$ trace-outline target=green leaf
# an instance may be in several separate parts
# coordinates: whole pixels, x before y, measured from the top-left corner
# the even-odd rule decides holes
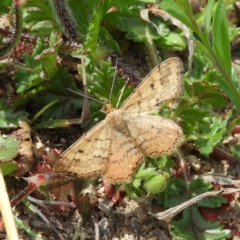
[[[231,147],[231,151],[234,155],[235,156],[239,159],[240,159],[240,145],[236,145]]]
[[[0,13],[7,13],[5,14],[9,13],[9,6],[11,6],[12,2],[11,0],[1,0],[0,3]]]
[[[226,102],[225,96],[220,91],[219,87],[214,81],[212,84],[211,79],[212,78],[216,77],[215,76],[211,74],[211,69],[206,75],[205,73],[204,79],[207,81],[196,81],[196,80],[192,83],[193,97],[198,99],[198,102],[195,102],[201,104],[205,103],[210,104],[210,105],[218,107],[222,107]],[[206,90],[207,88],[207,92]]]
[[[182,0],[178,0],[176,1],[183,11],[190,19],[193,18],[193,13],[192,8],[189,1]]]
[[[91,23],[89,24],[88,35],[85,40],[83,47],[85,49],[90,52],[91,55],[94,60],[98,62],[104,57],[104,55],[99,57],[98,55],[99,51],[99,47],[98,42],[99,36],[100,26],[102,19],[104,8],[104,6],[99,4],[99,6],[97,6],[94,8],[93,9]]]
[[[233,103],[236,107],[238,110],[239,112],[240,110],[240,97],[239,93],[236,88],[233,84],[229,84],[229,82],[228,82],[223,78],[221,77],[217,77],[215,78],[218,83],[223,90]]]
[[[180,204],[196,196],[209,191],[212,189],[212,185],[208,182],[204,182],[202,178],[198,178],[192,181],[190,185],[190,196],[185,182],[185,181],[179,178],[175,179],[172,178],[170,183],[168,184],[167,195],[167,200],[163,198],[163,203],[165,208],[170,208]],[[195,203],[197,204],[201,204],[199,206],[210,207],[208,208],[219,207],[221,204],[226,202],[226,199],[220,194],[210,198],[215,200],[214,201],[210,202],[206,199],[202,199],[201,202]],[[202,201],[204,202],[202,206],[201,203]],[[178,198],[175,197],[178,196]]]
[[[154,41],[158,47],[165,48],[169,49],[170,48],[174,51],[180,51],[184,50],[187,46],[187,42],[185,40],[181,35],[177,33],[173,33],[169,32],[168,35],[165,36],[160,38],[159,39]]]
[[[229,77],[231,76],[231,52],[230,48],[229,27],[223,0],[219,0],[218,5],[218,6],[214,15],[212,28],[213,36],[213,46],[214,50],[219,62],[221,63]]]
[[[211,120],[211,124],[207,126],[208,125],[201,125],[200,127],[201,135],[200,135],[195,143],[196,147],[199,148],[200,153],[206,156],[207,156],[212,152],[213,148],[214,147],[221,142],[223,136],[226,132],[227,129],[226,128],[228,120],[229,119],[224,120],[221,118],[213,117]]]
[[[44,1],[30,0],[32,1],[27,1],[25,6],[24,17],[23,19],[28,29],[37,36],[44,36],[49,35],[54,32],[56,32],[60,30],[58,25],[55,19],[53,12],[51,11],[51,7],[49,6],[48,1]]]
[[[115,0],[108,0],[110,1],[106,1],[106,9],[108,10],[113,6],[115,6],[117,9],[119,14],[116,14],[115,16],[114,11],[113,13],[105,13],[104,18],[105,19],[109,19],[108,16],[109,18],[111,14],[114,15],[114,19],[116,16],[116,15],[132,15],[132,9],[139,6],[146,6],[140,2],[144,2],[145,1],[131,0],[121,0],[123,1]],[[150,1],[148,2],[152,2],[154,1]]]
[[[227,134],[231,134],[236,125],[240,125],[240,118],[233,118],[233,119],[229,121],[228,125]]]
[[[72,1],[68,1],[69,5],[74,12],[74,15],[77,16],[76,18],[78,25],[78,29],[83,35],[87,34],[90,20],[91,20],[92,13],[93,11],[96,7],[97,1],[90,0],[88,1],[74,1],[70,0]]]
[[[99,37],[100,39],[101,37],[101,44],[104,46],[108,46],[106,47],[110,50],[113,50],[120,54],[121,53],[118,43],[114,40],[112,36],[106,29],[102,28],[100,28]]]
[[[187,108],[181,112],[182,113],[178,116],[182,118],[182,120],[189,122],[187,121],[196,121],[201,123],[205,123],[207,121],[203,118],[207,118],[205,117],[209,116],[209,112],[207,111],[200,110],[200,109],[196,107],[197,108]]]
[[[5,160],[9,160],[13,158],[18,154],[20,141],[15,138],[11,137],[5,138],[1,136],[0,137],[0,150],[1,148],[0,155],[0,161]]]
[[[71,124],[69,124],[70,122],[68,120],[64,119],[57,119],[59,120],[46,121],[42,121],[42,122],[35,125],[34,128],[35,129],[50,128],[68,127]]]
[[[212,185],[208,182],[203,182],[205,181],[201,178],[196,178],[195,180],[191,182],[190,189],[194,197],[204,192],[210,191],[212,189]],[[219,205],[215,206],[218,207],[218,206]]]
[[[214,58],[211,53],[210,53],[208,48],[206,46],[205,47],[203,43],[198,40],[195,41],[196,44],[207,57],[214,63],[215,62]]]
[[[189,28],[194,29],[191,22],[189,18],[183,11],[179,6],[180,5],[176,4],[173,0],[163,0],[159,5],[159,7],[168,13],[182,22],[189,27]]]
[[[147,169],[143,168],[145,169],[139,169],[139,171],[135,174],[134,178],[139,179],[145,179],[151,176],[156,170],[156,168],[145,168]]]
[[[209,92],[204,95],[199,99],[203,101],[204,101],[204,102],[216,107],[221,107],[225,105],[226,104],[226,100],[222,93],[211,91],[213,92]]]
[[[155,162],[159,170],[160,168],[161,170],[162,171],[171,172],[171,169],[175,166],[175,162],[169,157],[167,156],[163,156],[163,157],[155,159],[154,164]]]
[[[129,96],[133,89],[132,85],[128,85],[124,88],[125,83],[126,85],[125,79],[115,76],[116,68],[112,67],[112,63],[109,61],[102,61],[99,65],[99,67],[96,67],[92,73],[90,68],[86,68],[87,74],[87,81],[89,96],[93,97],[103,102],[109,102],[110,95],[112,86],[113,85],[112,95],[110,101],[111,105],[112,104],[115,108],[119,100],[118,108],[122,104],[125,99]],[[102,104],[90,101],[90,105],[91,115],[91,119],[85,122],[82,126],[89,129],[90,127],[94,125],[105,117],[104,113],[100,112],[100,110],[103,106]],[[79,72],[81,72],[80,65],[79,66]],[[119,98],[121,94],[121,99]],[[122,91],[122,96],[121,93]]]
[[[12,161],[0,161],[0,167],[2,172],[4,176],[9,175],[18,170],[18,166],[16,162]]]
[[[203,240],[209,239],[213,240],[226,239],[230,237],[231,236],[231,232],[232,231],[223,229],[223,226],[218,222],[210,222],[205,220],[201,215],[198,210],[195,206],[192,206],[187,209],[183,211],[183,216],[181,220],[177,221],[173,221],[171,224],[172,231],[171,232],[173,236],[174,239],[184,239],[189,240],[196,239],[196,235],[198,240]]]
[[[42,68],[42,62],[40,61],[35,61],[34,58],[36,55],[41,54],[42,51],[46,48],[43,39],[40,39],[34,49],[31,56],[29,54],[25,54],[23,58],[26,68],[17,70],[15,76],[16,79],[17,93],[21,94],[25,94],[28,90],[29,89],[33,88],[38,85],[42,82],[40,75]]]
[[[4,100],[0,100],[0,128],[17,128],[22,121],[27,121],[27,114],[23,111],[16,111],[7,105]]]
[[[205,16],[205,25],[204,32],[207,40],[208,38],[209,40],[210,29],[211,23],[212,13],[213,7],[215,0],[209,0],[207,4]]]
[[[172,221],[171,226],[171,233],[174,239],[196,239],[196,235],[200,239],[225,239],[230,236],[230,230],[223,230],[223,226],[217,222],[211,222],[204,219],[199,212],[198,207],[202,206],[211,208],[215,208],[228,201],[220,194],[210,198],[205,198],[193,205],[183,210],[182,215],[180,215],[177,221]],[[196,196],[206,192],[210,191],[212,187],[210,183],[204,182],[202,178],[197,178],[191,182],[190,187],[191,188],[187,188],[185,181],[181,179],[171,179],[171,181],[168,185],[168,189],[164,193],[168,196],[162,196],[161,200],[164,205],[166,209],[176,206]]]
[[[139,179],[134,179],[132,182],[133,187],[137,189],[141,186],[141,180]]]
[[[50,36],[49,45],[49,47],[41,52],[41,54],[35,56],[34,60],[41,60],[42,64],[42,68],[43,70],[40,75],[42,79],[50,79],[53,75],[57,73],[58,68],[57,59],[58,51],[62,44],[63,44],[63,41],[62,36],[56,33],[52,33]]]
[[[37,18],[38,22],[33,25],[31,31],[34,28],[38,29],[36,27],[36,26],[39,22],[49,28],[50,26],[45,23],[48,22],[50,20],[54,21],[54,17],[51,15],[51,11],[44,11],[44,13],[43,15],[43,11],[38,9],[32,9],[31,11],[27,11],[29,12],[24,16],[24,20],[26,23],[35,22]],[[33,31],[36,32],[38,31]],[[45,8],[44,10],[46,10]],[[39,28],[38,30],[40,30]]]
[[[167,27],[166,22],[162,21],[161,19],[153,18],[149,19],[153,22],[154,26],[151,24],[142,20],[139,16],[139,12],[137,16],[133,15],[130,19],[128,16],[121,16],[120,18],[120,22],[116,23],[117,27],[121,29],[122,31],[126,32],[126,34],[125,38],[128,39],[133,40],[137,42],[145,42],[148,37],[149,37],[154,40],[160,40],[156,42],[159,44],[157,45],[161,45],[161,41],[162,43],[166,37],[171,33]],[[139,11],[139,9],[133,10],[135,11]]]
[[[47,121],[61,118],[65,115],[71,111],[71,109],[77,110],[78,109],[82,109],[82,99],[79,99],[79,97],[75,95],[72,97],[59,96],[54,94],[48,94],[50,95],[45,95],[36,99],[36,103],[40,105],[41,106],[45,106],[36,114],[41,115],[43,121]],[[38,118],[39,116],[34,115]]]

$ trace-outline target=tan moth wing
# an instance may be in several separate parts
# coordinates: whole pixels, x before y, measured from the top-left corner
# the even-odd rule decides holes
[[[103,175],[104,179],[114,184],[119,183],[126,183],[131,181],[133,175],[140,164],[144,162],[145,156],[138,148],[131,139],[130,139],[121,132],[117,130],[113,129],[111,137],[113,140],[110,144],[110,148],[107,167]]]
[[[142,82],[132,94],[126,99],[121,108],[123,110],[134,113],[138,114],[151,113],[156,111],[160,109],[163,102],[165,102],[170,107],[174,108],[177,106],[179,99],[183,93],[183,73],[184,71],[182,61],[178,58],[174,57],[166,60],[152,70],[145,78]]]
[[[131,115],[124,115],[124,121],[128,127],[129,134],[135,143],[138,148],[146,155],[151,158],[156,158],[164,155],[168,155],[174,152],[179,145],[180,145],[182,141],[183,135],[181,128],[174,122],[172,120],[163,118],[158,116],[150,116],[152,115],[146,116],[147,115],[141,116],[142,115],[132,117]]]
[[[107,164],[107,160],[109,152],[111,130],[104,120],[98,124],[90,131],[89,131],[67,149],[65,151],[55,165],[54,168],[55,171],[64,171],[77,173],[80,178],[85,178],[98,176],[102,175]]]

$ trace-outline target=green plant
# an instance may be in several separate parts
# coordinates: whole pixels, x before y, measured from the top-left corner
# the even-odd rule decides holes
[[[57,129],[71,125],[69,118],[79,118],[84,104],[81,96],[72,93],[68,89],[81,93],[85,90],[79,80],[83,78],[82,65],[85,69],[89,96],[116,106],[121,94],[120,105],[132,91],[135,83],[140,81],[140,76],[128,66],[119,54],[128,52],[133,45],[137,50],[145,48],[151,68],[160,61],[156,49],[159,49],[163,58],[171,51],[182,51],[188,46],[184,35],[177,27],[173,28],[170,21],[155,15],[149,15],[149,22],[142,19],[140,13],[146,6],[146,1],[130,0],[126,1],[110,0],[99,1],[95,0],[48,0],[14,1],[11,8],[12,0],[0,1],[0,14],[10,21],[9,27],[0,26],[0,55],[8,59],[14,57],[16,61],[2,60],[0,67],[1,78],[5,80],[0,85],[2,92],[0,104],[0,127],[7,136],[0,136],[1,143],[0,166],[4,175],[28,175],[30,171],[45,177],[46,172],[51,173],[55,158],[43,153],[36,157],[32,152],[32,158],[42,162],[41,166],[30,161],[23,162],[30,157],[16,156],[21,147],[20,142],[24,142],[26,138],[16,138],[20,124],[25,121],[29,124],[30,128],[40,133]],[[194,14],[188,1],[182,0],[163,0],[158,6],[187,26],[195,45],[192,70],[190,74],[185,76],[185,93],[177,109],[171,111],[165,106],[159,110],[161,115],[174,119],[180,119],[179,123],[184,131],[187,147],[183,147],[185,156],[193,154],[206,161],[222,146],[223,138],[232,131],[239,122],[238,113],[240,109],[239,78],[231,63],[231,53],[230,44],[238,34],[238,29],[227,17],[226,11],[232,11],[234,1],[210,0],[203,10]],[[154,160],[150,159],[139,169],[131,183],[120,187],[126,191],[128,195],[137,201],[144,199],[150,204],[152,199],[166,209],[181,203],[198,194],[211,190],[212,186],[200,180],[202,172],[198,172],[198,180],[191,180],[188,166],[183,166],[179,153],[174,161],[170,156]],[[182,217],[172,222],[172,234],[175,239],[193,239],[197,235],[202,239],[227,239],[231,233],[217,222],[211,223],[201,217],[201,207],[216,208],[227,201],[221,195],[210,199],[206,199],[183,211]],[[80,127],[87,131],[105,117],[101,112],[102,104],[90,101],[89,106],[92,115]],[[229,173],[237,173],[238,159],[231,166],[231,155]],[[232,150],[235,156],[239,157],[239,149],[233,145]],[[66,189],[56,197],[67,199]],[[50,190],[44,189],[46,198],[51,199]],[[9,66],[14,69],[12,77],[8,75]],[[109,99],[113,79],[115,78],[111,99]],[[72,131],[81,132],[80,128],[71,126]],[[58,176],[55,180],[65,182],[64,178]],[[125,76],[130,79],[125,88]],[[215,235],[209,235],[209,228]],[[186,54],[182,52],[183,58],[187,58]],[[69,181],[76,178],[69,176]],[[186,69],[190,68],[186,62]],[[51,148],[51,153],[56,152]]]

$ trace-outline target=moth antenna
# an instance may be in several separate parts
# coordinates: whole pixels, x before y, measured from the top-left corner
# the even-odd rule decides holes
[[[81,93],[80,93],[68,88],[66,88],[67,90],[76,94],[87,98],[99,103],[103,105],[105,105],[105,103],[99,100],[94,98]]]
[[[120,93],[117,104],[116,103],[116,108],[118,108],[118,106],[122,97],[123,91],[124,93],[125,88],[127,85],[129,81],[129,78],[124,85]]]
[[[109,103],[111,103],[111,101],[113,90],[114,85],[116,77],[117,72],[117,68],[118,58],[116,60],[115,68],[114,77],[112,83],[110,92]]]

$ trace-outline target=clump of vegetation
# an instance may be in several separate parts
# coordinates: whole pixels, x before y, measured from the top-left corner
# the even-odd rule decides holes
[[[237,20],[235,1],[209,0],[207,4],[193,11],[189,1],[164,0],[159,3],[152,1],[142,1],[50,0],[13,1],[5,0],[0,2],[0,59],[0,131],[0,168],[6,180],[25,177],[29,185],[18,194],[12,185],[8,190],[14,192],[10,197],[12,207],[23,201],[28,209],[41,215],[59,238],[64,239],[63,235],[56,228],[58,221],[54,220],[54,224],[48,222],[42,212],[35,208],[34,204],[55,204],[48,217],[54,219],[53,212],[70,217],[72,204],[76,207],[87,224],[100,199],[94,188],[98,189],[103,184],[105,188],[105,197],[111,199],[112,205],[121,204],[121,199],[127,195],[138,203],[142,202],[151,207],[161,206],[163,210],[171,209],[207,192],[226,188],[226,185],[238,185],[240,151],[237,138],[239,121],[238,113],[240,109],[239,74],[232,61],[234,50],[230,48],[235,44],[239,32]],[[108,102],[114,78],[111,100],[111,105],[116,106],[121,94],[120,106],[142,79],[142,69],[136,70],[128,61],[131,55],[136,56],[142,52],[141,62],[148,62],[148,72],[162,60],[174,54],[183,58],[186,72],[184,82],[185,93],[179,104],[178,108],[173,111],[164,106],[157,114],[176,120],[182,128],[185,136],[185,141],[176,155],[149,160],[139,168],[131,183],[115,187],[95,179],[84,182],[79,181],[75,175],[70,173],[54,173],[52,169],[62,150],[65,149],[86,131],[104,118],[100,103],[89,100],[88,105],[82,97],[72,93],[69,89],[81,94],[85,93],[103,102]],[[231,207],[234,190],[199,200],[182,208],[178,217],[173,219],[176,214],[164,219],[170,226],[170,234],[175,239],[219,239],[226,239],[233,235],[239,235],[237,226],[217,217],[216,208],[224,215]],[[36,234],[22,223],[20,215],[16,222],[18,226],[36,239],[40,239]],[[93,185],[87,196],[82,193],[78,199],[75,190],[77,185],[79,192],[91,184]],[[84,225],[80,230],[74,229],[74,237],[81,236],[87,239]],[[35,200],[25,197],[34,191]]]

